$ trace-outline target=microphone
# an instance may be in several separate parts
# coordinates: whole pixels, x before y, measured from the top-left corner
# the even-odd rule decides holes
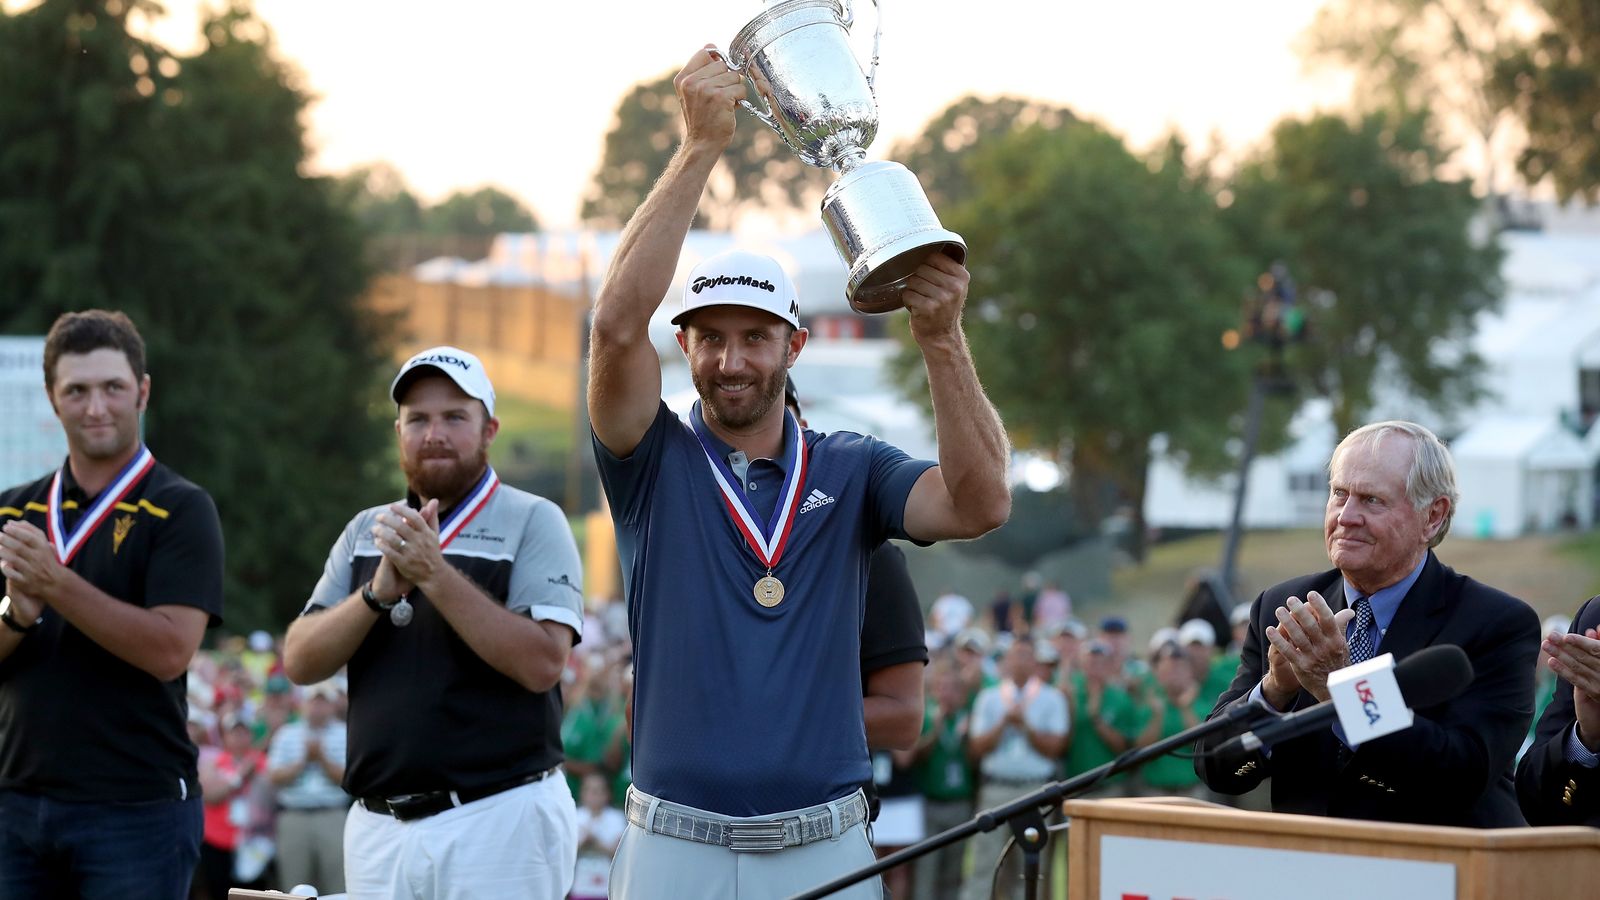
[[[1414,710],[1436,705],[1454,698],[1466,689],[1474,679],[1474,670],[1466,653],[1457,645],[1441,644],[1425,648],[1395,664],[1393,674],[1407,707]],[[1262,747],[1305,734],[1331,724],[1337,717],[1336,703],[1331,699],[1308,708],[1284,715],[1224,743],[1211,752],[1219,756],[1252,754]]]

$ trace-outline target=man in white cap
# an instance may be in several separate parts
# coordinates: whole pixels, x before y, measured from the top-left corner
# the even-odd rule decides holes
[[[872,862],[860,785],[870,776],[862,710],[859,651],[868,556],[887,537],[925,541],[976,537],[1002,524],[1009,515],[1006,436],[979,383],[959,324],[969,275],[957,262],[938,254],[910,277],[905,295],[912,335],[923,353],[935,414],[940,461],[919,461],[869,436],[805,431],[783,408],[785,376],[808,341],[793,284],[775,259],[738,250],[703,261],[688,275],[675,323],[700,399],[684,424],[660,401],[660,361],[648,338],[648,322],[672,283],[685,235],[712,170],[731,139],[743,83],[709,48],[697,51],[675,80],[687,126],[685,141],[625,230],[594,310],[589,405],[596,457],[615,523],[624,573],[635,657],[633,788],[627,805],[630,824],[614,863],[612,890],[633,900],[787,896]],[[837,897],[879,896],[879,885],[869,882]]]
[[[1196,681],[1200,684],[1201,694],[1212,704],[1230,685],[1237,666],[1237,661],[1217,654],[1215,628],[1205,619],[1193,618],[1184,622],[1179,629],[1178,642],[1182,647],[1194,671]]]
[[[550,501],[500,483],[486,456],[498,427],[493,389],[478,357],[453,347],[436,347],[409,358],[392,383],[400,461],[408,487],[406,500],[364,510],[351,520],[332,548],[323,574],[285,639],[285,668],[301,685],[321,681],[348,663],[348,743],[343,788],[356,798],[344,830],[346,886],[352,897],[563,898],[572,882],[576,856],[575,806],[562,776],[560,675],[582,629],[581,564],[563,512]]]

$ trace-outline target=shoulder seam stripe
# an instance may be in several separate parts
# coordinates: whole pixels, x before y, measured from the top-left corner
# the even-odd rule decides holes
[[[514,562],[516,558],[514,554],[508,553],[494,553],[457,550],[452,547],[444,550],[441,554],[446,557],[458,557],[479,559],[497,562]],[[378,558],[382,557],[381,551],[363,548],[352,551],[352,558]]]
[[[141,499],[137,505],[125,502],[119,502],[114,506],[118,511],[127,512],[137,512],[141,509],[160,519],[166,519],[171,514],[166,510],[155,506],[145,499]]]

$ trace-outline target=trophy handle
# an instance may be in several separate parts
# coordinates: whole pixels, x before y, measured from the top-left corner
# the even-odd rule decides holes
[[[821,167],[822,163],[818,158],[793,142],[780,125],[772,112],[769,99],[758,88],[756,92],[766,110],[759,109],[747,99],[741,98],[737,103],[777,134],[784,142],[805,164],[816,167]],[[721,61],[733,72],[740,74],[753,88],[755,84],[745,66],[738,65],[731,57],[714,47],[708,47],[707,51],[713,58]]]
[[[872,55],[867,74],[867,81],[869,88],[875,96],[875,77],[880,57],[879,48],[881,39],[882,23],[882,3],[878,0],[872,0],[875,10],[875,28],[872,49]],[[840,0],[842,11],[841,25],[848,32],[853,24],[853,17],[852,0]]]

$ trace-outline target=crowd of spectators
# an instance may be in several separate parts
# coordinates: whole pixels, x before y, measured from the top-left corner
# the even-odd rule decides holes
[[[976,812],[1055,780],[1082,774],[1135,747],[1148,745],[1201,722],[1234,674],[1248,616],[1248,603],[1231,611],[1232,632],[1223,634],[1201,617],[1141,637],[1118,615],[1105,616],[1091,626],[1074,616],[1070,597],[1056,585],[1028,580],[1016,600],[1002,591],[982,610],[960,594],[945,591],[928,606],[924,724],[914,748],[874,753],[875,841],[884,853],[958,825]],[[277,642],[263,631],[197,655],[189,680],[190,731],[201,751],[200,770],[206,806],[204,847],[193,897],[224,897],[228,885],[285,888],[307,883],[328,892],[342,889],[341,828],[351,799],[338,788],[343,769],[345,692],[339,678],[308,687],[293,686],[282,672]],[[565,771],[579,810],[579,853],[573,898],[604,898],[611,855],[622,833],[624,796],[631,779],[627,711],[631,674],[626,612],[620,601],[599,604],[587,615],[584,640],[572,655],[563,680]],[[962,842],[891,874],[895,897],[988,898],[1005,833],[997,829],[993,838]],[[1173,795],[1251,806],[1251,800],[1213,794],[1198,779],[1189,758],[1171,754],[1130,773],[1106,779],[1084,795],[1092,798]]]

